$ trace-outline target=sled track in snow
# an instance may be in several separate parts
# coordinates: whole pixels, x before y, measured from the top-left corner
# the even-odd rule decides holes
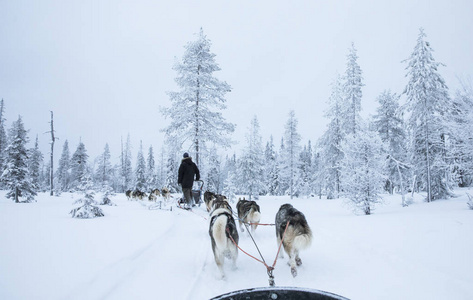
[[[172,223],[167,230],[158,236],[145,246],[140,248],[130,255],[110,264],[97,273],[92,279],[79,285],[66,299],[105,299],[111,296],[120,286],[133,277],[135,273],[141,271],[141,266],[146,264],[154,255],[158,251],[153,251],[156,249],[168,239],[169,239],[175,229],[176,220],[172,217]],[[111,280],[110,278],[116,277],[116,274],[123,274],[116,280]]]

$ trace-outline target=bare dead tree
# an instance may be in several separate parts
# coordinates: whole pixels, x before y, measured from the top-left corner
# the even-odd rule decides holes
[[[50,196],[53,196],[54,184],[54,170],[53,166],[54,156],[54,144],[56,139],[57,139],[54,135],[53,116],[53,111],[49,111],[51,112],[51,119],[50,123],[51,129],[50,131],[51,135],[51,142],[50,161]]]

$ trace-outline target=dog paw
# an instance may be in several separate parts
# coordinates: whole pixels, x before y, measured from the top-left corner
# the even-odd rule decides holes
[[[302,264],[302,262],[300,258],[296,258],[295,262],[296,260],[296,265],[299,266],[303,265]]]
[[[291,273],[293,277],[296,277],[297,275],[297,271],[295,267],[291,267]]]

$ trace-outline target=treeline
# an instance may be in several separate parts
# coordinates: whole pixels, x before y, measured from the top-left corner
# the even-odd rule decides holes
[[[230,85],[214,77],[213,73],[220,70],[210,50],[210,42],[201,30],[197,40],[187,44],[182,62],[177,62],[174,68],[179,91],[170,93],[171,107],[164,109],[171,120],[170,125],[163,130],[167,141],[156,157],[152,146],[145,150],[141,143],[133,167],[130,138],[122,142],[119,163],[112,164],[108,144],[100,156],[90,162],[84,143],[80,142],[72,155],[67,140],[63,144],[60,160],[51,186],[48,163],[38,149],[37,139],[33,149],[25,149],[28,139],[20,117],[13,125],[7,138],[4,125],[2,100],[0,114],[0,167],[4,171],[1,177],[3,188],[9,188],[9,198],[19,194],[26,199],[33,199],[36,191],[44,191],[54,186],[54,194],[78,190],[85,180],[92,180],[96,189],[120,192],[130,189],[146,191],[156,188],[168,187],[173,192],[179,192],[176,177],[183,150],[188,148],[198,164],[207,189],[232,197],[237,194],[244,194],[253,199],[261,195],[288,195],[292,197],[325,196],[330,199],[346,196],[356,209],[370,215],[375,204],[381,200],[380,192],[402,193],[403,205],[408,205],[407,191],[426,191],[426,201],[451,197],[454,186],[470,186],[472,182],[473,132],[473,91],[470,84],[462,83],[463,88],[451,95],[438,69],[442,64],[435,61],[430,44],[421,28],[413,53],[406,61],[408,82],[404,90],[399,93],[386,90],[377,97],[378,105],[376,114],[368,119],[361,118],[363,77],[354,45],[349,49],[345,72],[334,78],[326,116],[328,124],[325,134],[314,143],[303,144],[297,128],[298,122],[294,111],[289,112],[282,139],[278,141],[270,140],[263,143],[259,130],[259,123],[256,115],[251,122],[242,152],[224,157],[218,154],[231,146],[230,137],[235,125],[226,122],[219,111],[225,109],[225,94],[231,90]],[[399,105],[401,96],[405,97],[405,105]]]

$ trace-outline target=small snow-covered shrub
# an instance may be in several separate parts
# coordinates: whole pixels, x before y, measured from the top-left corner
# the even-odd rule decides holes
[[[91,218],[100,217],[104,216],[102,209],[97,206],[96,207],[97,203],[94,199],[95,192],[91,188],[91,183],[90,179],[86,180],[80,188],[83,192],[84,196],[73,203],[76,204],[83,204],[82,206],[72,209],[70,213],[72,217],[85,219]]]
[[[107,184],[105,184],[102,188],[103,195],[102,198],[102,202],[98,204],[100,205],[104,205],[115,206],[117,205],[111,201],[110,197],[114,195],[115,195],[112,188]]]

